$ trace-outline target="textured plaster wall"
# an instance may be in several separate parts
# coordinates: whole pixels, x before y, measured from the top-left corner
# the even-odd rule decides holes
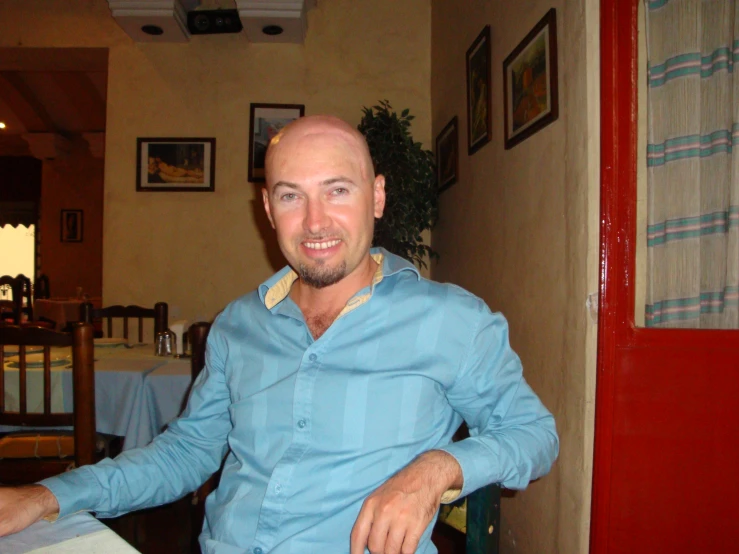
[[[269,45],[249,43],[243,34],[193,37],[187,44],[134,44],[112,19],[106,0],[6,0],[0,4],[0,46],[55,47],[109,47],[109,70],[103,229],[103,302],[152,304],[159,299],[169,302],[171,318],[210,318],[232,299],[251,290],[284,263],[267,224],[255,186],[247,182],[249,107],[250,102],[303,103],[307,114],[332,113],[358,124],[362,107],[386,98],[399,110],[407,107],[417,116],[412,129],[415,138],[430,146],[430,0],[320,0],[310,15],[306,45]],[[136,137],[216,137],[216,189],[214,193],[136,193],[135,188]]]
[[[104,160],[91,156],[86,142],[80,139],[73,144],[69,157],[43,161],[42,176],[40,232],[41,232],[41,271],[49,276],[52,296],[74,296],[76,287],[81,286],[90,297],[100,297],[102,288],[102,258],[103,184]],[[60,215],[62,209],[83,210],[83,242],[61,242]]]
[[[526,378],[555,416],[561,439],[561,455],[551,474],[502,503],[502,551],[535,554],[574,554],[587,552],[592,453],[596,326],[585,306],[587,294],[597,292],[598,244],[598,152],[599,148],[598,109],[598,3],[594,0],[555,1],[531,0],[514,3],[498,0],[476,1],[432,0],[432,118],[434,135],[455,115],[459,117],[460,154],[459,181],[442,195],[439,222],[433,233],[433,245],[442,257],[431,270],[436,280],[456,282],[484,298],[493,309],[503,312],[509,320],[511,343],[522,359]],[[558,10],[560,119],[511,150],[504,150],[502,64],[506,56],[553,5]],[[491,24],[493,140],[471,156],[467,155],[465,52],[485,24]]]

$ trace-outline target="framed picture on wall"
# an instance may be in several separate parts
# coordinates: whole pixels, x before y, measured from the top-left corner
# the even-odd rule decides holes
[[[137,174],[136,191],[175,191],[184,192],[213,191],[215,186],[215,138],[137,138]]]
[[[458,123],[457,116],[454,116],[439,134],[436,139],[437,185],[440,193],[445,190],[457,182],[458,174]]]
[[[63,209],[61,211],[60,226],[60,238],[61,242],[82,242],[83,238],[83,210],[73,210]]]
[[[272,137],[287,124],[300,117],[304,116],[304,105],[290,104],[280,104],[250,103],[250,127],[248,181],[253,182],[264,182],[264,164],[267,147]]]
[[[505,60],[503,65],[504,97],[505,148],[509,149],[531,136],[554,121],[558,118],[558,79],[557,56],[556,12],[553,7],[547,13],[526,36]]]
[[[490,26],[486,25],[467,51],[466,56],[467,104],[468,154],[473,154],[492,139],[491,67]]]

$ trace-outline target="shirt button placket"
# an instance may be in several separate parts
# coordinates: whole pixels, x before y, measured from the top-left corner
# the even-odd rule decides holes
[[[253,550],[253,554],[264,554],[263,549],[259,547],[255,547]]]

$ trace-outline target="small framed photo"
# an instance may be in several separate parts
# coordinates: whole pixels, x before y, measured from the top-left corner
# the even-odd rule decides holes
[[[558,81],[557,58],[556,11],[552,7],[503,62],[504,89],[505,148],[509,149],[531,136],[558,118]]]
[[[488,24],[481,32],[467,51],[466,58],[467,92],[468,154],[473,154],[492,139],[491,63],[490,32],[490,27]]]
[[[436,138],[437,181],[439,192],[442,192],[457,182],[458,174],[458,119],[455,115],[450,122],[443,129]]]
[[[136,191],[177,191],[182,192],[215,191],[215,138],[137,138],[137,174]]]
[[[280,104],[250,103],[250,125],[249,158],[248,178],[250,182],[265,182],[265,158],[267,147],[273,136],[289,123],[300,117],[304,116],[304,105],[290,104]]]
[[[69,210],[63,209],[61,211],[60,226],[60,238],[61,242],[82,242],[83,238],[83,210]]]

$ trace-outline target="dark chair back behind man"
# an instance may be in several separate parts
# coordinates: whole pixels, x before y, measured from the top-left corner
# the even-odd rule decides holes
[[[124,306],[120,305],[115,305],[103,308],[94,308],[91,303],[83,303],[80,307],[80,320],[91,324],[96,320],[102,320],[106,321],[104,336],[113,337],[113,319],[122,319],[124,339],[129,339],[129,320],[138,320],[138,343],[143,342],[143,319],[154,319],[154,336],[159,332],[167,331],[168,325],[168,304],[164,302],[157,302],[153,308],[146,308],[135,305]]]
[[[17,353],[17,361],[0,365],[0,425],[26,427],[34,431],[8,433],[0,439],[0,484],[28,484],[65,471],[72,467],[95,463],[101,456],[95,428],[94,349],[92,325],[76,324],[71,333],[63,333],[37,327],[0,326],[0,360],[11,346]],[[51,347],[71,347],[71,358],[73,389],[73,411],[69,413],[52,412]],[[29,385],[38,386],[43,383],[43,405],[39,411],[29,404]],[[29,370],[29,355],[27,349],[34,346],[43,348],[43,366]],[[44,428],[73,426],[73,433]],[[6,383],[17,382],[17,390],[6,390]],[[6,373],[17,372],[17,380]],[[17,407],[8,406],[10,398]]]
[[[191,524],[192,539],[191,544],[191,550],[193,554],[199,554],[200,550],[198,542],[198,537],[203,525],[205,513],[205,499],[216,488],[218,481],[218,474],[211,477],[193,493],[192,501]],[[205,366],[205,354],[207,338],[211,324],[206,322],[198,322],[191,325],[188,331],[188,337],[191,348],[191,372],[193,382]]]

